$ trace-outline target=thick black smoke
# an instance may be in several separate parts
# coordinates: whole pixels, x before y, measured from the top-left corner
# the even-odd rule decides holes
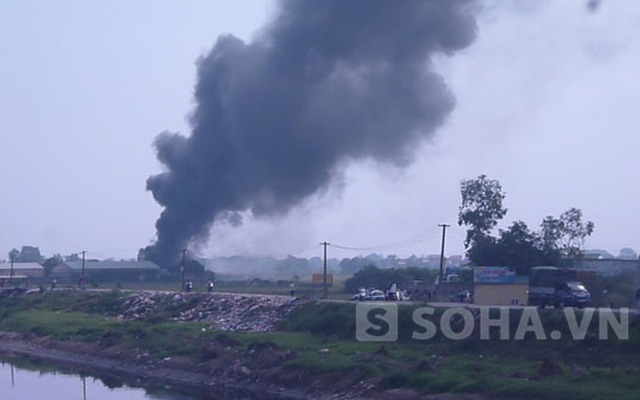
[[[454,106],[454,98],[441,77],[432,71],[431,57],[437,53],[450,54],[469,45],[476,35],[475,2],[463,0],[286,0],[280,2],[277,15],[255,40],[248,44],[231,35],[220,36],[210,53],[199,60],[195,93],[196,107],[190,120],[192,132],[189,137],[167,132],[160,134],[155,141],[158,159],[166,166],[166,172],[148,178],[147,187],[164,209],[156,224],[157,243],[146,249],[147,257],[164,264],[176,259],[187,244],[206,239],[213,221],[225,219],[238,223],[238,211],[251,210],[257,215],[274,214],[285,211],[329,184],[343,161],[366,158],[402,165],[410,161],[413,147],[441,125]]]

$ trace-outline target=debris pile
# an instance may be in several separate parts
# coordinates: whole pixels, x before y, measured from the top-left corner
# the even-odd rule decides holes
[[[124,320],[141,320],[149,318],[160,318],[165,317],[169,320],[178,321],[197,321],[210,323],[213,329],[228,331],[242,331],[261,332],[272,331],[276,323],[286,317],[304,302],[299,299],[277,295],[257,295],[222,293],[205,294],[193,293],[139,292],[128,297],[123,303],[121,313],[117,318]]]
[[[215,295],[210,297],[205,301],[201,302],[194,308],[181,313],[178,319],[182,321],[195,320],[203,320],[213,323],[216,328],[222,330],[263,332],[272,330],[275,323],[284,318],[300,304],[294,299],[282,296],[258,296],[236,295]]]
[[[157,309],[162,302],[160,298],[166,295],[157,294],[152,292],[141,292],[131,296],[123,303],[122,308],[123,312],[119,317],[119,319],[130,320],[137,320],[144,319]]]

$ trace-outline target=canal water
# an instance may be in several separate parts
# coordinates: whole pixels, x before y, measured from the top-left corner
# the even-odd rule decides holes
[[[83,377],[76,374],[56,371],[46,367],[33,364],[19,363],[20,367],[7,362],[0,361],[0,400],[7,400],[200,400],[204,399],[163,389],[148,389],[129,387],[118,382],[106,382],[90,376]]]

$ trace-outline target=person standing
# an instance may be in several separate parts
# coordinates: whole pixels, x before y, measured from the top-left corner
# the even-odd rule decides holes
[[[390,287],[388,296],[389,300],[394,301],[400,300],[398,298],[398,293],[397,295],[398,288],[396,283],[393,283]]]
[[[290,291],[290,295],[291,297],[295,297],[295,286],[294,282],[290,282],[289,287]]]

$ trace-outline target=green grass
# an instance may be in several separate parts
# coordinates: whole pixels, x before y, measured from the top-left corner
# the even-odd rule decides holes
[[[357,364],[353,358],[347,355],[331,353],[323,353],[303,352],[300,356],[293,360],[287,361],[286,366],[290,368],[301,368],[309,370],[313,370],[319,372],[333,372],[351,369],[357,366]]]
[[[39,336],[50,336],[56,339],[61,340],[76,338],[80,338],[87,341],[98,341],[103,333],[114,327],[114,323],[106,320],[96,315],[89,315],[84,313],[52,311],[30,310],[26,310],[18,313],[14,313],[0,320],[0,329],[6,331],[25,332],[35,334]]]

